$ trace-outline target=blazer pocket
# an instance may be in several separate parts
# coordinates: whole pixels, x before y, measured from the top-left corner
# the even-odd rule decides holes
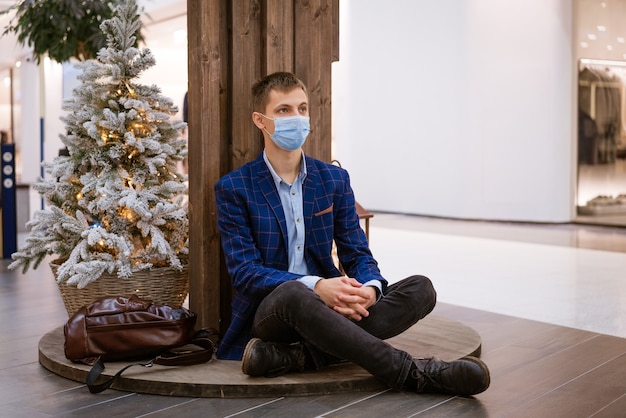
[[[325,214],[328,213],[332,212],[334,204],[334,202],[331,206],[321,211],[314,214],[315,217],[320,216]]]

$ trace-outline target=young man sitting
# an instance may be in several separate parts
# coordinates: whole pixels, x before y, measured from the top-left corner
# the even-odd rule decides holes
[[[490,381],[488,367],[474,356],[446,362],[433,358],[417,358],[383,341],[403,332],[430,313],[436,304],[436,293],[430,280],[422,275],[412,276],[391,285],[382,277],[359,222],[348,174],[345,170],[306,156],[301,149],[310,131],[308,94],[305,85],[293,74],[281,72],[266,76],[257,82],[252,89],[254,111],[251,119],[263,134],[265,150],[259,157],[223,177],[215,186],[219,227],[227,266],[236,294],[232,303],[232,321],[218,348],[218,358],[242,360],[242,372],[248,375],[269,377],[311,369],[320,369],[340,361],[350,361],[360,366],[393,389],[466,395],[478,394],[488,388]],[[345,275],[339,272],[332,255],[333,240]]]

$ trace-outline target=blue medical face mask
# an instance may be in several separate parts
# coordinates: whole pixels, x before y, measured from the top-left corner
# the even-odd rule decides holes
[[[274,121],[274,133],[271,134],[264,128],[274,143],[280,148],[287,151],[294,151],[301,147],[304,143],[310,132],[310,118],[307,116],[302,116],[298,115],[292,116],[273,118],[273,119],[261,114],[263,116]]]

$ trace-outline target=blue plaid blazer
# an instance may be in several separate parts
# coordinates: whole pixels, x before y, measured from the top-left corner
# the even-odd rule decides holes
[[[262,299],[282,283],[302,276],[288,272],[287,228],[282,206],[273,178],[261,156],[221,178],[214,186],[218,213],[218,225],[227,268],[235,290],[232,306],[232,316],[230,324],[219,345],[217,353],[218,358],[240,360],[246,344],[252,336],[251,331],[254,315]],[[341,275],[334,263],[332,256],[332,241],[336,241],[339,259],[347,275],[363,283],[373,279],[380,280],[385,288],[386,284],[370,251],[365,234],[360,225],[348,174],[344,169],[305,156],[307,175],[303,187],[303,199],[305,230],[305,260],[312,275],[329,278]]]

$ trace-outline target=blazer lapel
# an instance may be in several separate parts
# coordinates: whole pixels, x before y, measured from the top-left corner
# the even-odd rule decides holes
[[[319,180],[318,173],[313,164],[310,164],[308,158],[306,159],[307,167],[307,176],[303,184],[303,212],[305,223],[305,229],[308,238],[308,233],[311,229],[311,223],[314,210],[314,204],[316,200],[316,193],[318,188]]]
[[[260,156],[251,168],[253,171],[253,179],[257,180],[261,192],[271,208],[280,226],[281,232],[285,246],[287,249],[288,242],[286,221],[280,198],[278,194],[274,180],[262,156]]]

